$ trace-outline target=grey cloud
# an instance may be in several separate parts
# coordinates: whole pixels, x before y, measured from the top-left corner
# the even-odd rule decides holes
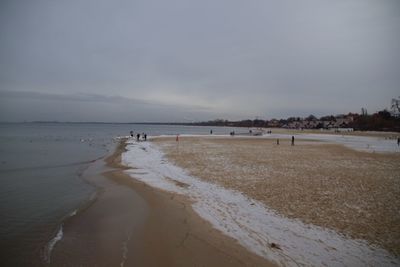
[[[143,120],[174,114],[174,118],[190,117],[212,119],[217,117],[240,118],[259,116],[267,118],[306,113],[324,114],[357,111],[363,106],[373,111],[387,107],[391,98],[397,96],[400,82],[400,5],[398,1],[355,0],[345,1],[314,0],[298,1],[293,0],[245,1],[232,0],[210,1],[159,0],[141,1],[77,0],[65,1],[6,1],[0,2],[0,91],[14,92],[14,101],[28,96],[21,91],[29,91],[34,97],[51,102],[61,100],[88,102],[109,103],[108,112],[115,114],[112,120],[118,120],[119,104],[143,106]],[[101,112],[94,107],[95,112],[85,110],[89,115]],[[168,112],[159,110],[164,105]]]

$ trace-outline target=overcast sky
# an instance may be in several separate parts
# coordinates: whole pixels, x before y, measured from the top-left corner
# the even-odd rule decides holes
[[[219,118],[230,119],[260,118],[267,119],[294,116],[321,115],[357,112],[363,107],[372,112],[389,107],[391,99],[400,95],[400,0],[291,0],[240,0],[132,0],[128,1],[108,0],[0,0],[0,121],[58,120],[63,121],[195,121]]]

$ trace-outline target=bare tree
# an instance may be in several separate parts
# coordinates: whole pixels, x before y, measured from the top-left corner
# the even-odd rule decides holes
[[[393,98],[391,102],[391,108],[393,112],[393,115],[397,115],[397,117],[400,113],[400,96],[399,99]]]
[[[361,108],[361,112],[363,116],[364,116],[368,115],[367,110],[366,108]]]

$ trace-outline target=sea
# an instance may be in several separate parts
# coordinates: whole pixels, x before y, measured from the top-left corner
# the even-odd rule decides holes
[[[169,125],[134,124],[102,123],[0,123],[0,266],[45,266],[47,258],[56,241],[61,238],[60,233],[60,225],[68,218],[74,215],[88,203],[93,200],[96,193],[96,187],[83,178],[85,170],[96,161],[101,160],[112,153],[116,146],[119,137],[128,136],[131,130],[135,133],[145,133],[149,136],[186,134],[207,135],[212,130],[214,134],[228,134],[232,131],[239,133],[247,130],[228,127],[185,126]]]

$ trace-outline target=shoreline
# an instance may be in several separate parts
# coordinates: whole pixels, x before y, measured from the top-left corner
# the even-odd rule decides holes
[[[153,188],[131,177],[123,171],[128,168],[121,164],[121,155],[125,149],[125,139],[120,141],[113,154],[105,159],[106,170],[88,179],[100,187],[97,197],[90,205],[65,221],[62,226],[64,234],[62,239],[55,244],[50,264],[55,266],[62,265],[137,266],[238,266],[274,266],[274,264],[242,247],[238,242],[215,229],[207,222],[194,212],[187,198],[178,195]]]
[[[128,266],[276,266],[263,258],[258,256],[239,245],[237,241],[223,234],[202,218],[192,209],[190,201],[184,196],[157,189],[137,180],[122,172],[111,172],[106,174],[112,179],[133,188],[141,196],[148,202],[149,207],[149,215],[140,237],[143,241],[132,245],[137,249],[138,257],[127,260]]]
[[[139,229],[144,222],[144,218],[146,217],[147,207],[143,199],[128,188],[117,184],[106,177],[106,173],[113,170],[114,166],[108,165],[108,159],[113,157],[120,148],[118,144],[113,154],[107,156],[106,158],[92,164],[84,174],[83,179],[87,182],[93,185],[96,189],[95,197],[90,201],[84,204],[80,207],[75,215],[67,218],[62,224],[63,234],[63,238],[55,244],[48,266],[120,266],[123,262],[123,254],[124,246],[135,233],[134,228]]]

